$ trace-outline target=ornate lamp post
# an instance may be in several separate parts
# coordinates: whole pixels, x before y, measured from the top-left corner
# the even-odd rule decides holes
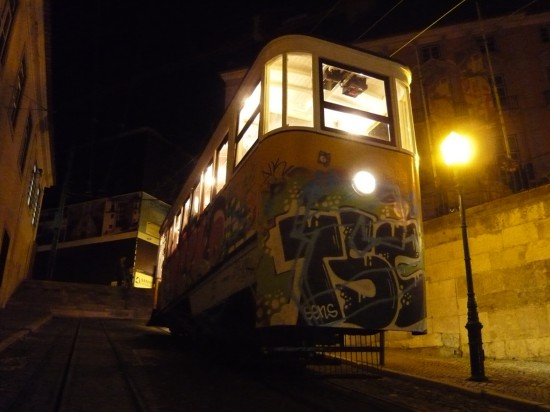
[[[452,167],[455,177],[458,195],[458,203],[461,222],[462,236],[467,288],[467,322],[465,326],[468,332],[471,374],[470,380],[475,381],[483,381],[487,380],[484,368],[484,353],[482,345],[482,337],[481,330],[483,326],[479,320],[474,290],[466,220],[466,213],[463,204],[462,186],[457,171],[457,167],[468,163],[472,154],[472,150],[469,140],[458,134],[452,131],[443,142],[441,146],[441,150],[446,164]]]

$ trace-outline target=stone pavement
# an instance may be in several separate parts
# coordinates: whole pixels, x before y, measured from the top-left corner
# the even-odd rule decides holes
[[[153,299],[150,289],[126,289],[104,285],[95,285],[48,281],[25,280],[9,300],[5,308],[0,308],[0,351],[37,329],[54,316],[81,317],[129,318],[146,320],[150,317]]]
[[[497,398],[526,411],[550,411],[550,362],[486,359],[484,363],[487,381],[477,382],[469,380],[471,370],[468,356],[460,357],[447,357],[416,349],[392,349],[388,348],[385,352],[385,364],[382,368],[383,373],[395,374],[412,379],[427,381],[436,385],[447,385],[475,396],[490,398]]]
[[[405,379],[420,380],[436,385],[449,386],[472,395],[504,400],[524,411],[550,411],[550,362],[485,359],[485,370],[487,381],[481,382],[469,381],[470,373],[469,357],[448,357],[421,350],[387,348],[385,354],[385,364],[381,368],[382,373],[397,375]],[[42,282],[26,281],[4,309],[0,309],[0,352],[18,340],[35,331],[54,316],[69,316],[142,317],[148,308],[149,303],[146,292],[133,290],[134,296],[119,295],[121,291],[111,287],[85,287],[71,286],[68,293],[65,286],[50,282]],[[74,295],[86,293],[86,299],[78,298],[69,299],[67,295]],[[121,298],[125,297],[122,309],[117,307]]]

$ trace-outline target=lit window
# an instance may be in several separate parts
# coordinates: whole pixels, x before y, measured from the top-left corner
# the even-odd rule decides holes
[[[389,94],[387,80],[357,71],[345,69],[322,63],[323,81],[323,127],[344,131],[356,135],[369,137],[385,141],[391,141],[389,107],[387,96]]]
[[[203,210],[207,207],[211,200],[214,184],[213,165],[212,161],[207,167],[203,173],[201,180],[202,180],[203,193],[202,210]]]
[[[258,84],[252,94],[248,97],[239,113],[238,132],[236,154],[236,164],[238,164],[258,139],[259,131],[259,108],[261,92],[261,83]]]
[[[410,100],[409,89],[405,84],[399,81],[396,81],[399,110],[400,119],[399,119],[401,142],[401,147],[411,152],[415,152],[415,143],[413,124],[412,109]]]
[[[267,119],[265,127],[266,132],[285,126],[294,126],[313,127],[313,98],[312,75],[312,54],[300,53],[290,53],[284,56],[287,59],[283,60],[283,56],[279,56],[270,61],[266,66],[266,93],[265,100],[267,104]],[[286,95],[286,106],[282,106]]]
[[[261,89],[261,85],[259,82],[252,94],[246,99],[241,109],[239,114],[239,118],[238,133],[240,133],[245,127],[257,110],[260,102]]]
[[[173,248],[177,247],[179,240],[179,236],[181,228],[182,220],[182,214],[181,210],[179,211],[173,222],[172,230],[171,231],[173,238],[172,242]]]
[[[266,94],[265,99],[267,106],[266,111],[267,115],[265,128],[267,132],[274,130],[283,126],[283,104],[283,56],[278,56],[266,64]]]
[[[226,140],[217,151],[216,160],[216,170],[215,189],[215,193],[217,193],[222,189],[226,182],[227,164],[228,142]]]
[[[184,203],[183,209],[182,226],[182,230],[188,224],[190,215],[190,206],[191,202],[189,196]]]
[[[287,117],[286,124],[289,126],[296,126],[313,127],[313,109],[312,70],[312,57],[310,54],[298,53],[288,54],[287,69]]]
[[[162,234],[159,241],[159,245],[157,259],[156,278],[160,281],[162,278],[162,271],[166,253],[166,234]]]
[[[191,211],[191,215],[194,216],[198,215],[200,211],[200,206],[201,188],[200,181],[193,191],[192,198],[192,203],[191,207],[192,207]]]

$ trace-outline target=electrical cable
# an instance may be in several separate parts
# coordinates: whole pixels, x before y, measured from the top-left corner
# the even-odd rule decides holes
[[[392,57],[401,50],[412,42],[423,34],[440,21],[456,9],[465,2],[467,1],[465,0],[461,0],[461,1],[445,13],[432,23],[423,30],[416,35],[398,49],[391,54],[390,53],[390,57]]]
[[[363,36],[371,30],[380,22],[392,12],[401,4],[405,1],[401,0],[377,20],[370,26],[360,35],[352,42],[354,43],[358,42]]]

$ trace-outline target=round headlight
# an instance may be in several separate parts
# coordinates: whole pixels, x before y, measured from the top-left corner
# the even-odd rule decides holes
[[[369,172],[365,171],[361,171],[356,173],[352,180],[352,184],[354,189],[360,194],[369,194],[373,193],[376,187],[376,180],[374,176]]]

